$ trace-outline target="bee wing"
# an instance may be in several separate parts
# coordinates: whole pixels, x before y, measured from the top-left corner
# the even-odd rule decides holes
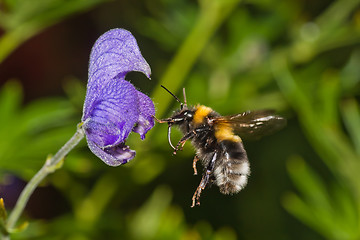
[[[227,124],[231,126],[236,134],[237,134],[241,137],[249,139],[256,139],[273,133],[284,127],[286,124],[286,119],[274,114],[274,111],[270,110],[260,110],[256,111],[249,111],[234,115],[218,117],[214,119],[214,124]]]

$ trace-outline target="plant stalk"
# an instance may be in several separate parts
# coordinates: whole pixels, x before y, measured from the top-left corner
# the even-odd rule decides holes
[[[26,205],[29,199],[36,188],[48,174],[52,173],[58,169],[62,166],[63,160],[68,153],[84,138],[84,131],[82,127],[82,123],[79,123],[76,132],[66,144],[52,157],[48,157],[48,158],[43,166],[36,174],[28,183],[25,187],[21,193],[17,202],[7,221],[6,227],[7,231],[11,233],[14,228]],[[10,239],[8,234],[7,236],[3,236],[5,240]]]

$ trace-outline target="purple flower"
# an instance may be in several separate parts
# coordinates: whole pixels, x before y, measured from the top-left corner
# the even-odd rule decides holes
[[[117,166],[126,163],[135,156],[135,151],[125,145],[125,141],[129,134],[133,131],[140,134],[142,140],[145,138],[145,134],[154,126],[154,121],[152,117],[155,113],[154,105],[150,98],[136,89],[131,83],[125,80],[125,77],[128,72],[135,71],[143,72],[149,79],[151,72],[150,66],[142,56],[137,44],[136,40],[129,31],[122,29],[112,29],[104,34],[97,40],[92,49],[90,57],[87,90],[83,111],[82,121],[88,144],[90,150],[107,164],[111,166]]]

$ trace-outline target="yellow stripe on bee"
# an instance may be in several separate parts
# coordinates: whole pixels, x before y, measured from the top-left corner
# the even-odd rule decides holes
[[[198,105],[193,117],[193,121],[195,124],[199,124],[203,123],[204,120],[206,116],[208,116],[213,110],[210,108],[202,105]]]
[[[241,138],[233,133],[233,130],[230,125],[226,124],[219,124],[215,126],[215,136],[218,142],[220,142],[224,140],[228,140],[234,142],[240,142],[242,141]]]

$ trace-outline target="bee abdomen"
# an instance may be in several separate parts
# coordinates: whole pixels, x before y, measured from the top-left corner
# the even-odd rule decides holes
[[[229,152],[225,152],[222,160],[219,165],[215,167],[214,172],[214,176],[216,180],[216,183],[219,187],[221,193],[226,194],[232,194],[237,193],[243,189],[246,185],[248,180],[248,176],[250,175],[250,165],[245,151],[241,143],[237,143],[239,148],[233,149]]]

